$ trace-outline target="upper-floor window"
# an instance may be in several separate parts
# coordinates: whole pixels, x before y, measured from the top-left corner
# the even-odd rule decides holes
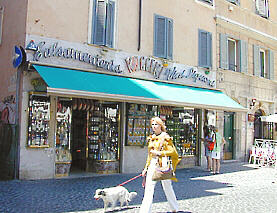
[[[110,0],[94,0],[93,15],[92,40],[91,38],[91,40],[93,44],[102,45],[110,47],[114,47],[114,29],[115,9],[115,2]]]
[[[274,55],[273,51],[268,49],[262,48],[256,45],[254,45],[253,48],[253,52],[254,70],[254,75],[260,77],[262,77],[273,80],[274,78]]]
[[[265,18],[268,18],[269,17],[269,13],[268,0],[256,0],[256,12],[261,16]]]
[[[248,47],[247,42],[241,40],[237,40],[225,34],[220,34],[220,68],[231,70],[233,71],[247,73],[248,67]]]
[[[239,5],[240,4],[240,0],[226,0],[234,4]]]
[[[212,66],[212,34],[209,32],[202,30],[199,29],[198,34],[198,65],[201,67],[207,68],[211,68]]]
[[[155,15],[154,18],[154,56],[163,58],[168,59],[172,59],[173,51],[173,20],[159,15]]]
[[[4,9],[4,7],[2,6],[0,6],[0,45],[2,42],[2,37],[3,23]]]
[[[215,1],[212,0],[199,0],[197,1],[205,2],[211,5],[212,6],[213,6],[213,2]]]

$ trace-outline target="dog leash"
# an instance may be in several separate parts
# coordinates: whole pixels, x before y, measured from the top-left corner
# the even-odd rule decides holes
[[[122,186],[128,183],[129,182],[130,182],[140,177],[141,176],[143,175],[141,174],[139,175],[138,175],[120,184],[117,186]]]

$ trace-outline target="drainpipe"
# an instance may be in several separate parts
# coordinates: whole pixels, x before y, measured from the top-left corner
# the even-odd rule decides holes
[[[139,21],[138,36],[138,51],[140,51],[141,45],[141,26],[142,12],[142,0],[139,0]]]
[[[21,77],[23,70],[23,66],[19,66],[17,70],[16,88],[15,109],[16,113],[15,114],[15,132],[16,138],[15,142],[16,152],[14,162],[15,169],[14,170],[14,179],[19,179],[19,171],[20,153],[20,135],[19,114],[20,108],[19,104],[20,98],[20,93]]]

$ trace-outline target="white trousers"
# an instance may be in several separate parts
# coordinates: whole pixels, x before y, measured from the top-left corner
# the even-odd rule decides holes
[[[155,169],[156,167],[157,159],[152,159],[149,167],[147,172],[145,190],[144,197],[140,209],[139,213],[151,213],[153,198],[155,186],[157,182],[158,181],[152,181],[152,177]],[[161,182],[165,194],[171,209],[171,211],[178,211],[178,205],[176,197],[174,191],[173,192],[172,181],[170,180],[162,180]]]

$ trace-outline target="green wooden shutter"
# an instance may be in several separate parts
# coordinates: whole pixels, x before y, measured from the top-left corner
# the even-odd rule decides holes
[[[93,43],[99,45],[105,45],[105,35],[106,17],[106,4],[104,0],[95,0],[94,3],[94,7],[93,24],[94,22],[93,31]]]
[[[171,19],[167,19],[167,58],[172,59],[173,57],[173,20]]]
[[[274,52],[270,50],[268,52],[268,65],[269,71],[268,69],[269,74],[269,78],[270,80],[274,80]]]
[[[240,62],[239,60],[240,66],[240,72],[245,73],[249,72],[248,71],[248,43],[246,41],[240,40],[239,42],[239,46]]]
[[[109,47],[113,47],[114,35],[114,21],[115,9],[115,5],[114,1],[111,1],[109,0],[107,5],[106,18],[106,39],[105,44]]]
[[[227,40],[228,36],[224,34],[220,33],[220,68],[224,69],[228,69],[228,44]]]
[[[260,50],[259,46],[255,45],[253,45],[253,54],[254,74],[256,76],[261,76],[260,57]]]
[[[154,55],[157,57],[167,58],[167,55],[166,50],[167,52],[166,44],[167,46],[166,39],[166,24],[167,26],[166,22],[167,22],[166,18],[158,15],[155,15],[154,28]]]

